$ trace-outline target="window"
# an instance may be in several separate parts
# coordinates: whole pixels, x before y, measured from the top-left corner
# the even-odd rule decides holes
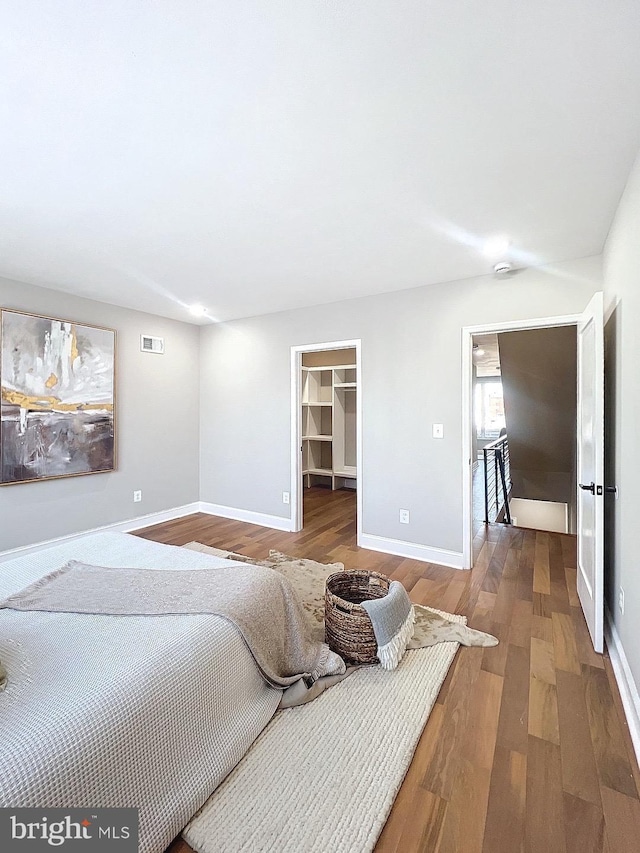
[[[502,381],[498,380],[476,382],[474,396],[474,414],[477,438],[492,440],[499,436],[501,429],[506,428],[504,409]]]

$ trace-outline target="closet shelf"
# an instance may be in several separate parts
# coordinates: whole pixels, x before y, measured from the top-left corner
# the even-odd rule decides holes
[[[356,406],[357,368],[354,363],[337,365],[303,366],[302,377],[302,469],[308,486],[313,485],[314,478],[321,485],[326,477],[331,488],[354,488],[356,483]]]

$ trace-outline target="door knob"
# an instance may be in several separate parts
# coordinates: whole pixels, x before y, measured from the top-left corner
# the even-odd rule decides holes
[[[595,495],[595,484],[596,483],[592,482],[588,485],[587,485],[580,483],[579,484],[580,489],[587,491],[591,491],[590,492]]]

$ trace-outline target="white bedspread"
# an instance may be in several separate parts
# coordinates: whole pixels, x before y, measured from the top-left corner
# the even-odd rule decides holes
[[[140,852],[162,851],[236,764],[273,715],[282,693],[266,685],[237,630],[222,617],[205,615],[122,617],[2,610],[0,614],[0,657],[9,672],[9,684],[0,697],[0,806],[83,807],[131,806],[140,808]],[[110,566],[181,568],[234,565],[231,561],[143,540],[127,534],[103,533],[0,564],[0,599],[9,596],[71,558]]]

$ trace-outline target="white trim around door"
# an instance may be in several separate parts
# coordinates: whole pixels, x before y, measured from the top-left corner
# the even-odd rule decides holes
[[[462,332],[462,471],[463,478],[462,489],[463,496],[462,519],[463,553],[462,568],[471,569],[473,560],[472,548],[473,536],[472,515],[473,411],[472,388],[472,361],[473,335],[565,326],[577,326],[581,318],[582,314],[572,314],[525,320],[518,320],[463,327]]]
[[[299,532],[303,525],[303,495],[302,472],[302,425],[301,420],[302,398],[302,353],[309,352],[353,348],[356,352],[356,373],[357,377],[356,396],[356,478],[357,482],[356,493],[356,509],[357,545],[360,546],[362,533],[362,500],[364,485],[364,472],[362,446],[362,392],[363,388],[361,362],[361,339],[313,343],[291,347],[291,484],[290,491],[291,513],[291,532]]]

